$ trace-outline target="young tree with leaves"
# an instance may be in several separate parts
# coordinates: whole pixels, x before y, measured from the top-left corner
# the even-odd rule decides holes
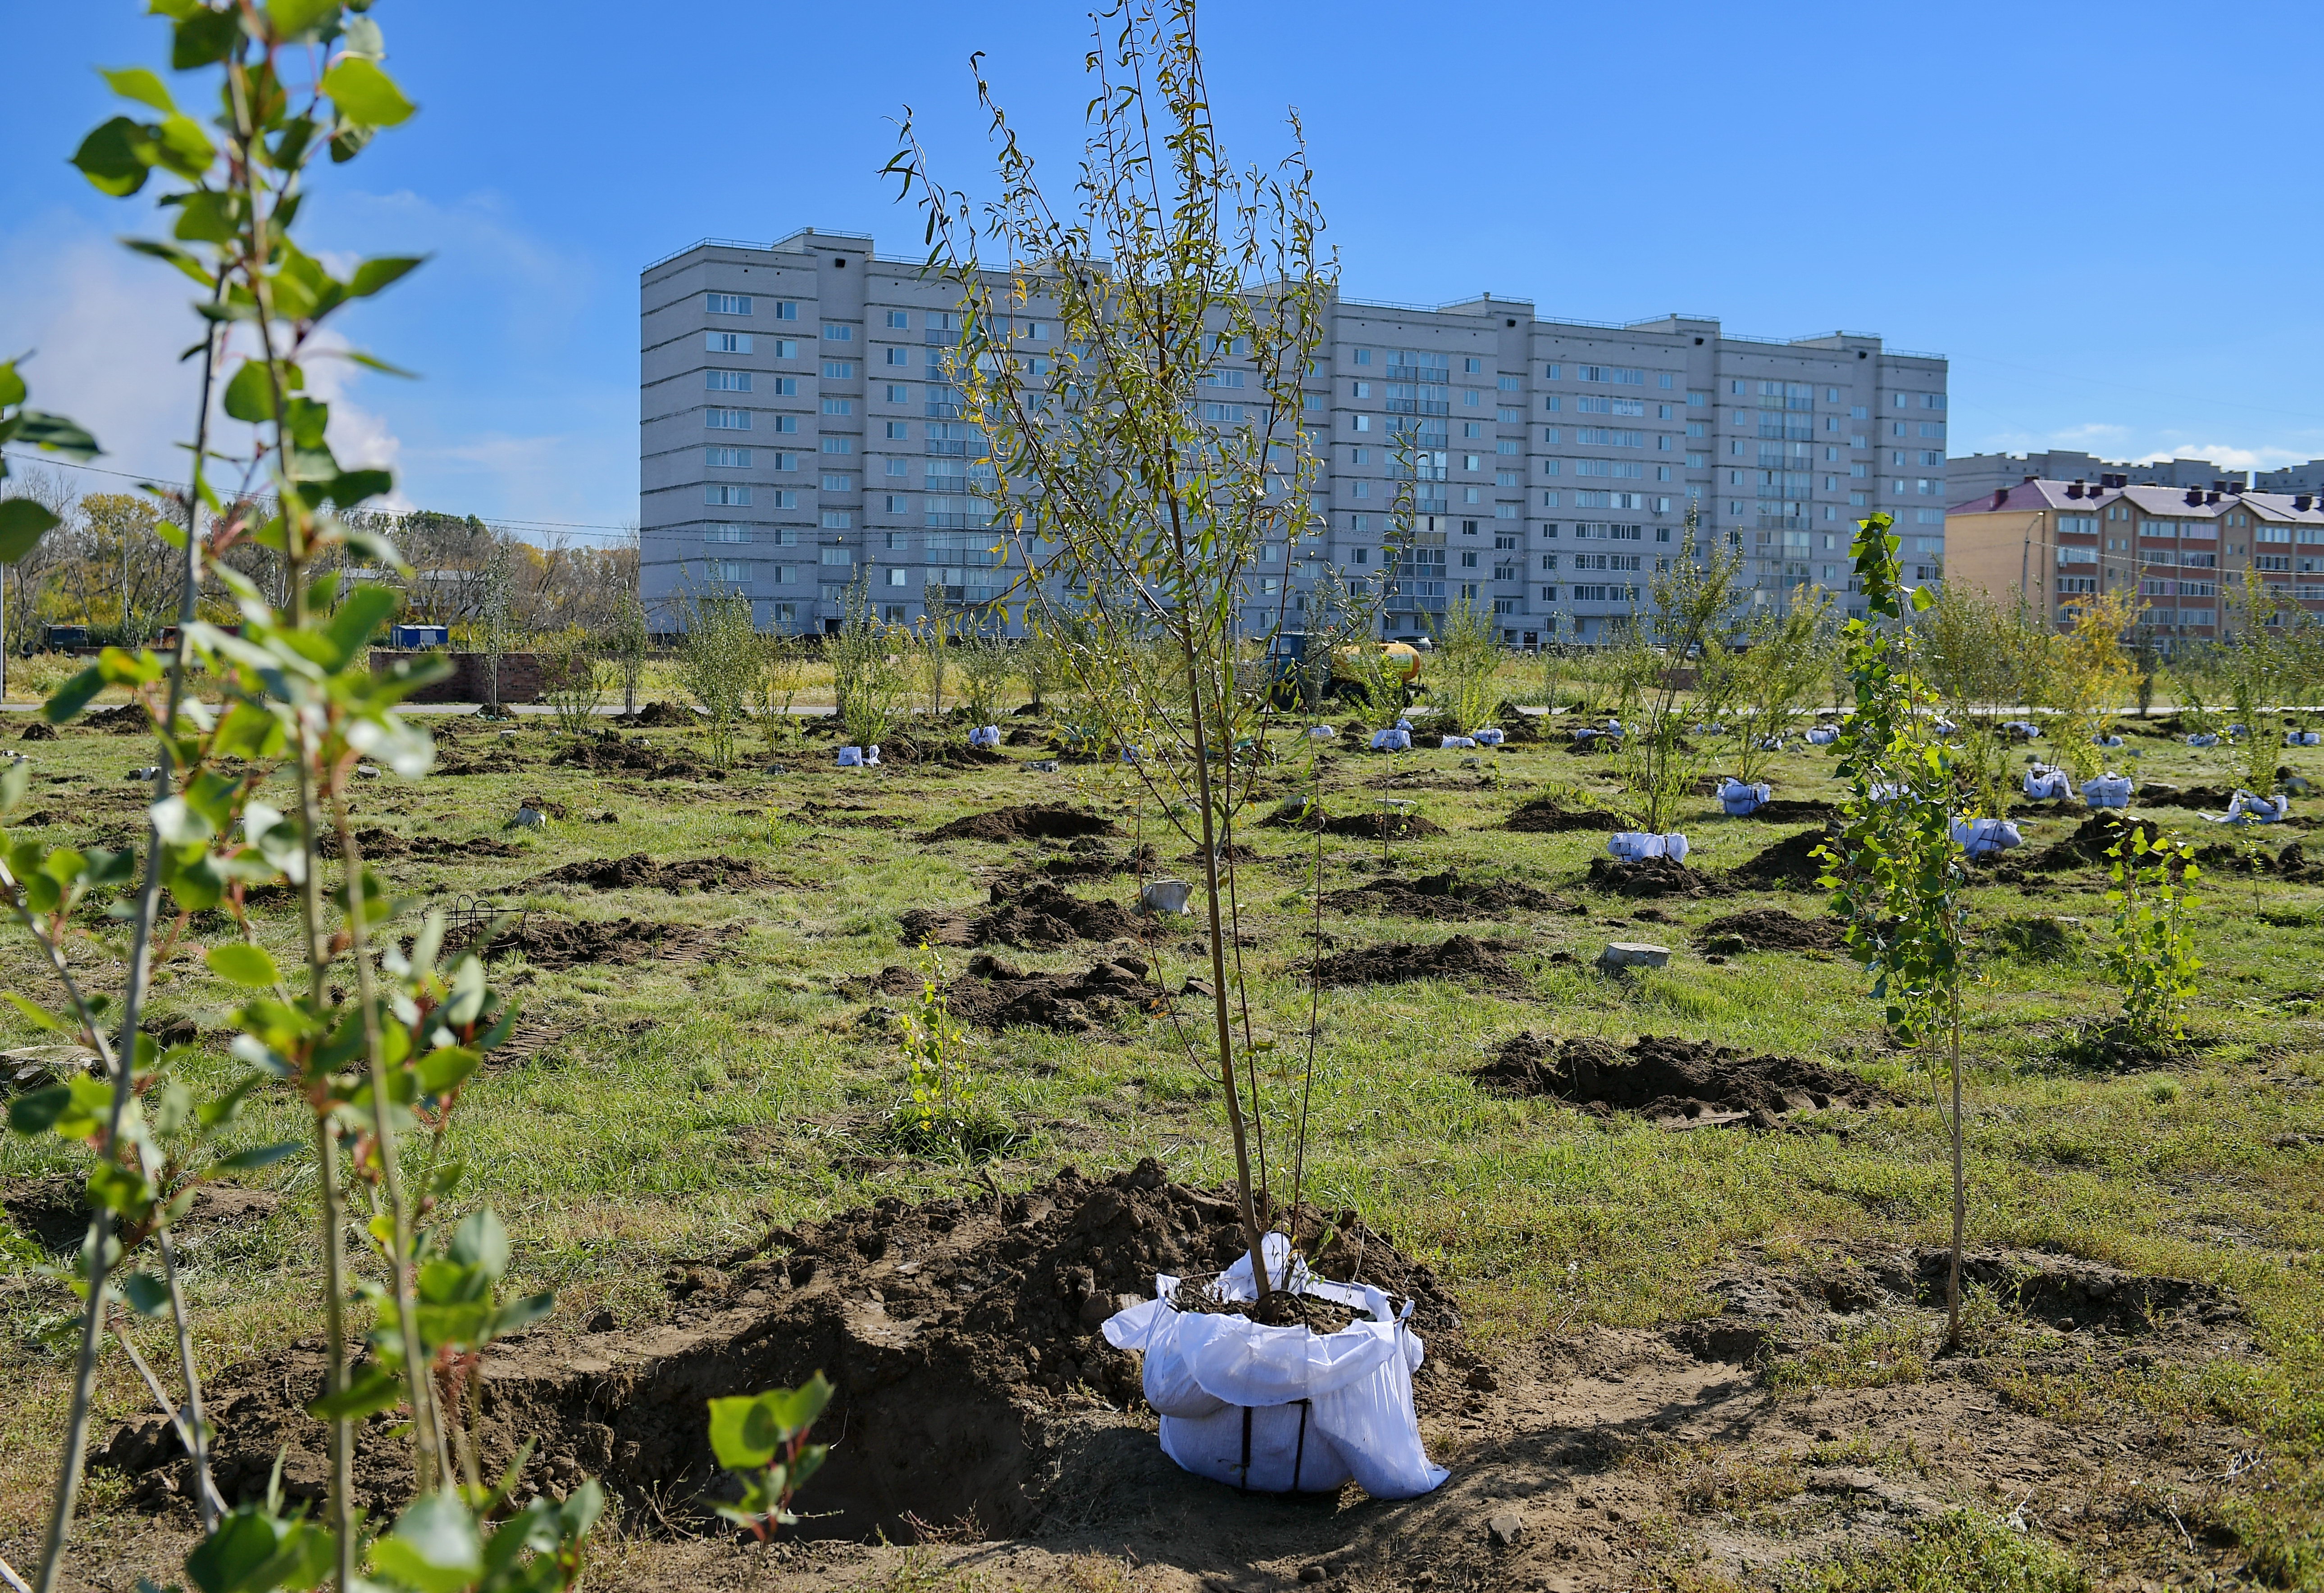
[[[1913,667],[1906,641],[1906,616],[1930,607],[1932,593],[1903,585],[1892,516],[1877,511],[1859,524],[1850,550],[1868,612],[1848,622],[1841,635],[1845,668],[1854,689],[1854,712],[1841,729],[1838,773],[1850,787],[1839,834],[1819,850],[1830,869],[1822,879],[1847,916],[1849,950],[1873,976],[1872,995],[1883,1003],[1884,1020],[1901,1043],[1918,1045],[1941,1031],[1950,1037],[1952,1239],[1947,1293],[1948,1345],[1960,1342],[1960,1271],[1966,1213],[1960,1036],[1965,878],[1962,849],[1953,836],[1953,754],[1931,728],[1933,692]]]

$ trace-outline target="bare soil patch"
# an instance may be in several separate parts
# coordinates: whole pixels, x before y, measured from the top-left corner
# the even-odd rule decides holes
[[[703,723],[702,717],[684,706],[665,701],[655,701],[631,714],[618,714],[612,717],[613,723],[627,728],[693,728]]]
[[[1513,944],[1455,935],[1436,944],[1391,943],[1336,953],[1318,960],[1313,974],[1317,983],[1327,986],[1409,981],[1423,979],[1447,979],[1517,990],[1524,988],[1523,977],[1499,954],[1517,949]]]
[[[1582,1036],[1557,1044],[1527,1032],[1515,1036],[1502,1045],[1489,1063],[1471,1074],[1480,1086],[1500,1094],[1555,1097],[1600,1116],[1631,1111],[1670,1128],[1743,1123],[1770,1128],[1789,1113],[1839,1109],[1869,1109],[1893,1103],[1889,1092],[1857,1076],[1803,1058],[1760,1054],[1674,1037],[1641,1036],[1625,1051],[1604,1039]]]
[[[1160,1015],[1168,1011],[1169,997],[1155,983],[1145,959],[1126,953],[1096,963],[1082,972],[1045,972],[1019,970],[991,955],[981,953],[970,959],[964,976],[945,986],[947,1009],[955,1019],[996,1030],[1019,1027],[1039,1027],[1064,1034],[1087,1034],[1134,1015]],[[924,981],[918,971],[897,965],[887,968],[871,981],[873,992],[896,997],[918,997]]]
[[[549,760],[553,764],[603,773],[620,773],[638,776],[649,780],[686,779],[720,780],[725,773],[687,748],[659,746],[649,742],[606,737],[573,741],[560,748]]]
[[[409,837],[382,826],[364,826],[355,831],[357,846],[366,861],[410,858],[423,860],[464,859],[507,859],[524,855],[524,849],[512,843],[486,836],[454,841],[433,835]],[[318,850],[324,857],[338,857],[341,850],[337,832],[327,831],[319,838]]]
[[[54,741],[59,738],[56,727],[36,714],[25,716],[18,737],[22,740],[31,741]]]
[[[114,706],[89,711],[81,716],[80,723],[88,727],[106,733],[133,735],[147,734],[152,726],[142,702],[131,702]]]
[[[1139,937],[1144,925],[1137,916],[1113,903],[1085,901],[1046,879],[1014,879],[995,883],[990,889],[991,911],[973,917],[964,911],[916,908],[899,916],[899,936],[903,944],[963,946],[1001,944],[1025,947],[1056,947],[1078,940],[1104,941]]]
[[[1062,806],[1020,805],[958,818],[930,832],[921,839],[926,843],[961,840],[1002,843],[1032,840],[1069,841],[1086,837],[1119,835],[1119,826],[1110,818]]]
[[[1826,865],[1815,852],[1828,838],[1825,829],[1812,829],[1799,832],[1778,841],[1730,871],[1729,878],[1736,885],[1747,888],[1799,890],[1815,889]]]
[[[1712,919],[1696,930],[1695,940],[1712,952],[1729,953],[1738,951],[1829,951],[1840,949],[1845,944],[1845,926],[1833,919],[1808,920],[1779,908],[1757,908]]]
[[[1731,889],[1724,882],[1667,858],[1649,858],[1628,861],[1601,856],[1591,859],[1585,884],[1588,888],[1635,899],[1674,898],[1695,898],[1725,894]]]
[[[1800,798],[1771,798],[1748,816],[1757,821],[1770,823],[1829,823],[1836,816],[1837,808],[1828,800]]]
[[[1569,809],[1554,798],[1544,797],[1527,801],[1512,812],[1502,826],[1508,830],[1523,833],[1551,833],[1578,831],[1612,833],[1627,827],[1624,820],[1618,815],[1603,809]]]
[[[1068,843],[1065,856],[1048,858],[1037,864],[1034,872],[1053,879],[1084,879],[1109,878],[1119,873],[1133,873],[1153,869],[1160,861],[1152,844],[1143,844],[1125,853],[1113,853],[1095,838],[1084,838]]]
[[[773,886],[775,878],[748,862],[724,856],[663,862],[640,852],[619,859],[602,859],[569,863],[527,879],[520,889],[527,891],[576,885],[596,890],[651,889],[672,893],[751,890]]]
[[[1267,827],[1293,827],[1340,836],[1370,840],[1416,839],[1444,833],[1443,827],[1420,815],[1405,811],[1385,810],[1350,815],[1333,815],[1309,807],[1305,797],[1293,797],[1283,802],[1260,823]]]
[[[1513,912],[1572,912],[1575,907],[1565,899],[1514,880],[1468,881],[1451,870],[1410,879],[1380,879],[1360,887],[1330,892],[1323,899],[1323,906],[1332,912],[1440,920],[1453,920],[1492,916]]]
[[[918,736],[898,733],[880,744],[882,762],[902,766],[927,765],[969,768],[1012,765],[1014,760],[992,749],[968,746],[964,737]]]
[[[40,1177],[0,1183],[0,1208],[19,1230],[52,1257],[76,1253],[85,1241],[89,1213],[82,1202],[82,1180],[73,1177]],[[272,1192],[209,1183],[198,1189],[185,1215],[177,1220],[173,1230],[191,1240],[208,1230],[254,1224],[271,1217],[281,1206],[281,1197]]]
[[[538,968],[553,971],[597,962],[632,963],[652,961],[693,962],[706,956],[713,946],[711,933],[700,926],[680,924],[660,924],[627,916],[607,921],[569,920],[533,914],[493,938],[484,954],[488,958],[521,955]]]
[[[640,1332],[524,1336],[493,1351],[482,1384],[481,1458],[497,1472],[534,1442],[518,1493],[562,1492],[586,1473],[600,1476],[654,1536],[731,1535],[711,1515],[723,1484],[708,1444],[706,1399],[797,1384],[821,1368],[840,1390],[818,1430],[836,1441],[813,1487],[809,1538],[908,1540],[931,1525],[973,1540],[1026,1531],[1039,1523],[1053,1490],[1088,1486],[1087,1468],[1067,1464],[1093,1441],[1099,1464],[1125,1449],[1157,1460],[1153,1434],[1126,1413],[1143,1403],[1137,1358],[1109,1347],[1096,1330],[1126,1297],[1145,1297],[1156,1273],[1213,1275],[1241,1254],[1232,1203],[1221,1192],[1173,1184],[1152,1160],[1101,1183],[1067,1169],[1020,1196],[906,1204],[895,1198],[668,1272],[671,1320]],[[214,1383],[217,1480],[230,1501],[262,1496],[281,1450],[286,1496],[319,1501],[326,1485],[325,1429],[299,1408],[321,1388],[322,1349],[310,1340],[230,1368]],[[1459,1317],[1435,1278],[1351,1213],[1302,1211],[1323,1274],[1370,1283],[1414,1303],[1413,1320],[1435,1358],[1459,1342]],[[96,1460],[131,1476],[161,1476],[134,1496],[150,1507],[182,1496],[167,1480],[184,1466],[158,1417],[115,1427]],[[362,1446],[356,1488],[365,1506],[392,1512],[410,1486],[399,1446],[374,1430]],[[1424,1390],[1450,1382],[1425,1367]]]

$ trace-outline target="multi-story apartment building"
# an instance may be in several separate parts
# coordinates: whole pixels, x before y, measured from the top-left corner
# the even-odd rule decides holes
[[[2132,484],[2109,473],[2093,482],[2038,480],[1995,489],[1984,498],[1954,504],[1948,518],[1950,553],[1945,578],[1976,585],[1998,598],[2026,601],[2068,629],[2083,601],[2102,593],[2130,594],[2139,605],[2138,631],[2167,651],[2178,642],[2227,638],[2249,618],[2243,591],[2247,571],[2255,571],[2280,623],[2299,612],[2324,612],[2324,505],[2314,496]]]
[[[1324,563],[1358,580],[1397,558],[1385,625],[1391,633],[1417,634],[1462,598],[1491,609],[1508,644],[1604,640],[1644,603],[1656,566],[1679,553],[1690,502],[1705,534],[1743,549],[1753,602],[1780,605],[1802,584],[1847,592],[1852,522],[1875,507],[1895,511],[1918,578],[1933,577],[1944,557],[1946,362],[1849,332],[1779,341],[1726,336],[1715,318],[1675,315],[1621,326],[1541,318],[1529,302],[1483,296],[1431,308],[1337,300],[1302,410],[1324,461],[1311,538],[1296,551],[1270,547],[1253,577],[1252,613],[1300,608]],[[1009,585],[988,525],[993,481],[945,364],[960,335],[960,306],[918,262],[876,259],[870,238],[807,230],[767,246],[705,241],[650,265],[641,275],[641,580],[645,601],[664,615],[685,592],[742,594],[763,628],[826,630],[837,622],[846,585],[863,572],[886,618],[916,620],[930,587],[954,606],[992,603]],[[1012,329],[1020,358],[1044,360],[1058,329],[1037,299]],[[1231,425],[1248,373],[1228,356],[1215,373],[1209,419]],[[1417,509],[1407,546],[1386,542],[1405,479]]]
[[[2307,490],[2249,481],[2249,472],[2223,468],[2206,459],[2177,458],[2138,464],[2106,461],[2079,450],[2052,450],[2019,456],[1999,453],[1953,456],[1948,460],[1948,483],[1954,502],[1963,502],[2032,480],[2096,481],[2106,475],[2120,476],[2126,483],[2225,491],[2255,485],[2265,491]]]
[[[2253,473],[2252,486],[2262,493],[2291,495],[2324,493],[2324,459],[2312,459],[2304,464],[2289,465],[2275,469]]]

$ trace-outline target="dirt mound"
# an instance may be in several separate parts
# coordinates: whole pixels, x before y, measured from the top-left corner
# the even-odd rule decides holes
[[[576,741],[560,748],[549,760],[553,764],[598,772],[632,774],[649,779],[723,779],[724,773],[685,748],[665,748],[641,741],[609,737]]]
[[[1105,941],[1139,937],[1143,925],[1137,916],[1115,904],[1080,899],[1050,881],[1037,879],[998,881],[989,890],[992,910],[972,919],[965,912],[916,908],[899,916],[899,937],[905,945],[930,944],[956,946],[1001,944],[1023,947],[1056,947],[1078,940]]]
[[[1294,796],[1283,802],[1261,822],[1264,826],[1299,828],[1328,834],[1370,840],[1419,838],[1444,833],[1443,827],[1411,812],[1386,811],[1337,817],[1309,806],[1305,798]]]
[[[1729,881],[1742,888],[1802,890],[1814,889],[1827,865],[1815,852],[1827,838],[1827,832],[1820,828],[1799,832],[1771,845],[1729,872]]]
[[[1471,1075],[1482,1088],[1507,1095],[1555,1097],[1601,1117],[1618,1110],[1634,1112],[1668,1127],[1687,1128],[1747,1122],[1755,1127],[1773,1127],[1785,1113],[1844,1108],[1867,1109],[1892,1103],[1887,1092],[1859,1078],[1799,1057],[1749,1054],[1729,1048],[1671,1037],[1642,1036],[1624,1051],[1604,1039],[1580,1036],[1559,1044],[1523,1032],[1504,1044],[1489,1063]]]
[[[455,841],[431,835],[408,837],[382,826],[364,826],[355,831],[356,844],[366,861],[410,858],[420,860],[476,859],[507,859],[525,855],[522,847],[487,836]],[[320,855],[332,859],[340,855],[340,843],[336,831],[326,831],[319,840]]]
[[[627,917],[606,921],[573,921],[533,914],[495,936],[484,954],[489,959],[520,954],[537,968],[552,971],[597,962],[631,963],[650,961],[697,962],[710,953],[711,933],[697,925],[656,923]]]
[[[1039,1027],[1064,1034],[1087,1034],[1132,1014],[1161,1015],[1168,1011],[1169,999],[1153,980],[1145,959],[1126,953],[1097,963],[1081,973],[1050,973],[1019,970],[987,953],[971,957],[964,976],[945,987],[947,1009],[955,1019],[996,1030],[1019,1027]],[[918,998],[922,992],[923,975],[910,968],[891,965],[872,981],[871,990],[884,996]]]
[[[1361,887],[1331,892],[1323,898],[1323,907],[1333,912],[1444,920],[1486,917],[1511,912],[1572,911],[1572,903],[1517,881],[1466,882],[1449,870],[1408,880],[1393,879],[1376,879]]]
[[[611,723],[625,728],[692,728],[703,723],[702,717],[684,706],[665,701],[656,701],[633,713],[613,715]]]
[[[1748,816],[1757,821],[1769,823],[1828,823],[1836,816],[1837,809],[1831,802],[1818,799],[1775,798],[1767,801]]]
[[[814,1484],[806,1536],[859,1541],[879,1532],[909,1542],[916,1524],[962,1527],[984,1537],[1022,1533],[1035,1523],[1072,1435],[1096,1422],[1153,1443],[1116,1410],[1142,1404],[1138,1358],[1107,1345],[1098,1329],[1126,1296],[1146,1298],[1157,1271],[1197,1278],[1220,1272],[1241,1253],[1241,1237],[1227,1194],[1172,1184],[1152,1160],[1102,1182],[1066,1170],[1023,1194],[908,1205],[894,1198],[667,1272],[673,1320],[637,1334],[525,1335],[493,1350],[482,1382],[479,1462],[496,1474],[533,1441],[517,1497],[596,1475],[644,1521],[685,1533],[710,1530],[719,1474],[707,1440],[707,1399],[798,1384],[820,1368],[840,1390],[816,1432],[834,1444]],[[217,1479],[229,1502],[262,1496],[281,1450],[284,1491],[292,1500],[319,1501],[327,1486],[326,1430],[299,1408],[321,1390],[322,1347],[310,1340],[230,1368],[212,1383]],[[1417,1383],[1431,1410],[1454,1393],[1445,1367],[1459,1355],[1461,1320],[1436,1278],[1349,1212],[1301,1210],[1297,1227],[1320,1274],[1373,1284],[1415,1304],[1411,1320],[1430,1351]],[[408,1496],[409,1472],[383,1414],[359,1450],[356,1492],[362,1504],[389,1513]],[[182,1463],[160,1418],[138,1418],[115,1428],[94,1460],[131,1476]]]
[[[522,760],[501,752],[489,753],[480,757],[468,757],[456,752],[439,753],[432,771],[435,775],[447,777],[468,777],[521,773],[527,772],[529,766]]]
[[[2130,819],[2117,810],[2101,810],[2089,815],[2070,836],[2020,859],[2009,859],[2006,872],[2051,872],[2109,865],[2106,853],[2122,835],[2134,828],[2146,834],[2151,841],[2161,838],[2163,827],[2149,819]]]
[[[1159,857],[1150,844],[1141,845],[1124,854],[1113,854],[1095,839],[1086,838],[1069,843],[1065,856],[1046,859],[1036,867],[1036,873],[1053,879],[1084,879],[1109,878],[1118,873],[1137,872],[1157,867]]]
[[[1120,832],[1112,819],[1062,806],[1020,805],[958,818],[922,836],[923,844],[960,839],[1001,843],[1028,840],[1068,841],[1086,837],[1116,835]]]
[[[1613,833],[1627,827],[1619,815],[1602,809],[1571,810],[1554,798],[1545,797],[1527,801],[1512,812],[1502,827],[1515,832],[1555,833],[1576,831]]]
[[[526,880],[519,889],[526,891],[574,885],[597,890],[650,889],[673,893],[749,890],[766,888],[775,883],[772,877],[750,863],[723,856],[661,862],[641,852],[618,859],[603,859],[569,863]]]
[[[1479,940],[1464,935],[1456,935],[1435,945],[1404,943],[1391,943],[1333,954],[1321,959],[1314,967],[1315,982],[1325,986],[1397,982],[1432,978],[1476,982],[1512,989],[1523,989],[1524,979],[1498,953],[1516,948],[1506,943]]]
[[[26,717],[19,735],[21,740],[32,741],[53,741],[59,738],[56,727],[36,714]]]
[[[1726,893],[1725,884],[1667,858],[1646,858],[1629,861],[1602,856],[1591,858],[1585,884],[1591,889],[1637,899],[1676,897],[1692,898]]]
[[[894,732],[890,739],[880,743],[882,764],[964,767],[1010,766],[1014,761],[993,749],[968,746],[963,738],[933,735],[921,737]]]
[[[1962,1258],[1962,1280],[1991,1291],[2004,1303],[2063,1331],[2099,1331],[2125,1336],[2145,1334],[2189,1319],[2210,1325],[2242,1320],[2242,1312],[2215,1289],[2199,1283],[2134,1274],[2100,1262],[2037,1252],[1966,1251]],[[1924,1247],[1900,1259],[1895,1282],[1908,1286],[1924,1304],[1942,1303],[1950,1267],[1949,1250]]]
[[[152,727],[142,703],[131,702],[111,707],[87,712],[79,722],[86,726],[107,733],[129,735],[145,734]]]
[[[82,1180],[71,1177],[42,1177],[0,1183],[0,1208],[16,1229],[52,1257],[78,1252],[85,1240],[89,1213],[82,1202]],[[188,1211],[175,1221],[172,1231],[189,1242],[207,1230],[263,1222],[280,1208],[281,1197],[272,1192],[210,1183],[196,1190]]]
[[[2160,806],[2174,806],[2191,811],[2201,810],[2225,811],[2232,803],[2236,793],[2235,787],[2195,786],[2172,789],[2156,787],[2160,794],[2151,799]],[[2137,793],[2142,801],[2150,800],[2145,787]]]
[[[1694,938],[1709,951],[1728,954],[1743,951],[1837,951],[1845,945],[1845,926],[1834,920],[1806,920],[1780,908],[1757,908],[1712,919],[1697,931]]]

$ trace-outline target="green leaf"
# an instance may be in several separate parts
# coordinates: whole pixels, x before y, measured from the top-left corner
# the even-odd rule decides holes
[[[181,241],[220,243],[235,238],[236,207],[231,195],[209,190],[197,190],[182,197],[180,218],[172,229],[172,235]]]
[[[512,1256],[508,1233],[495,1213],[488,1206],[471,1214],[456,1226],[448,1250],[451,1258],[463,1266],[481,1266],[489,1277],[496,1281],[504,1275]]]
[[[162,1280],[143,1272],[130,1274],[121,1284],[121,1293],[133,1310],[148,1318],[161,1316],[169,1310],[171,1302],[168,1287]]]
[[[382,1574],[406,1582],[420,1593],[460,1593],[478,1579],[483,1570],[483,1542],[468,1507],[448,1489],[418,1499],[402,1513],[390,1535],[374,1542],[372,1552],[373,1568]]]
[[[19,758],[12,760],[0,773],[0,818],[4,818],[21,805],[28,789],[30,774],[29,760]]]
[[[409,118],[416,111],[392,78],[368,58],[342,56],[325,74],[319,86],[349,121],[374,126],[393,126]]]
[[[115,198],[128,197],[142,189],[150,171],[153,140],[149,128],[124,116],[115,116],[102,124],[87,134],[69,161],[100,191]]]
[[[238,942],[226,944],[211,948],[206,959],[212,971],[230,982],[246,989],[270,989],[280,981],[280,974],[274,960],[263,948]]]
[[[246,359],[227,383],[223,404],[229,418],[254,424],[275,419],[273,382],[264,360]],[[286,393],[303,390],[303,374],[296,365],[285,363],[281,368],[281,379]]]
[[[341,0],[270,0],[266,12],[270,31],[277,40],[290,40],[311,33],[337,18]]]
[[[346,668],[363,649],[368,647],[382,627],[401,606],[401,595],[389,587],[362,584],[346,595],[323,631],[332,648],[337,660],[327,665],[334,671]]]
[[[543,1292],[505,1303],[493,1313],[484,1336],[488,1341],[519,1331],[546,1318],[553,1310],[555,1298],[553,1293]]]
[[[727,1469],[746,1470],[765,1466],[787,1443],[807,1429],[826,1407],[835,1390],[820,1371],[797,1389],[773,1389],[756,1396],[740,1396],[709,1400],[711,1441],[719,1463]]]
[[[78,1027],[69,1027],[62,1018],[30,999],[14,992],[0,992],[13,1005],[28,1019],[42,1029],[60,1034],[78,1035]]]
[[[174,70],[189,71],[225,60],[241,35],[239,10],[215,12],[204,8],[179,22],[173,31],[171,62]]]
[[[305,1146],[302,1141],[290,1140],[248,1148],[220,1159],[214,1166],[219,1171],[248,1171],[264,1167],[295,1155]]]
[[[94,664],[69,679],[52,695],[43,705],[42,715],[49,723],[60,724],[78,715],[106,685],[102,673]]]
[[[25,1135],[41,1135],[51,1129],[73,1104],[73,1093],[68,1084],[56,1084],[18,1097],[10,1103],[8,1113],[9,1127],[16,1133]]]
[[[476,1049],[462,1046],[443,1046],[431,1051],[416,1065],[422,1093],[431,1096],[442,1096],[473,1074],[481,1064],[481,1054]]]
[[[84,462],[103,453],[93,436],[75,422],[60,416],[29,409],[20,412],[15,440]]]
[[[161,81],[155,73],[145,68],[134,67],[118,70],[99,69],[99,73],[117,95],[135,100],[166,115],[175,113],[177,107]]]
[[[379,257],[364,261],[356,269],[349,283],[350,297],[364,297],[377,293],[424,262],[425,257]]]
[[[300,1519],[278,1517],[260,1506],[243,1506],[224,1518],[217,1530],[186,1557],[186,1570],[201,1593],[272,1593],[276,1588],[313,1588],[329,1574],[335,1550],[329,1533]]]
[[[57,516],[32,498],[0,499],[0,563],[14,564],[32,551],[43,536],[61,522]]]
[[[194,845],[208,843],[216,833],[215,826],[181,796],[172,796],[151,806],[149,816],[156,833],[165,843],[175,846]]]

